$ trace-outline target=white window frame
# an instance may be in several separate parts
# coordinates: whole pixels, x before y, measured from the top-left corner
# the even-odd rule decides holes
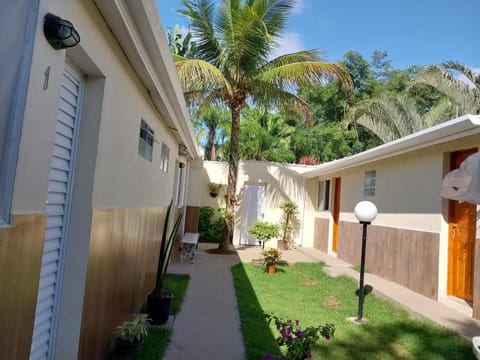
[[[364,176],[364,197],[370,197],[375,196],[376,190],[376,170],[366,170]]]
[[[153,155],[154,133],[150,126],[142,119],[141,121],[139,138],[138,149],[138,154],[148,161],[152,162]]]
[[[169,162],[170,151],[168,147],[165,143],[162,143],[161,156],[161,169],[165,172],[167,173],[168,172]]]
[[[329,179],[325,180],[319,181],[318,186],[318,190],[317,209],[320,211],[325,211],[329,210],[330,206],[330,197],[331,185],[331,181],[332,180]]]

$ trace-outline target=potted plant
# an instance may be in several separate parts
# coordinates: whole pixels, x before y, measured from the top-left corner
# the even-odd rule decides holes
[[[163,291],[168,266],[170,262],[171,254],[182,218],[183,213],[179,214],[169,234],[168,233],[169,226],[173,203],[172,199],[167,209],[160,247],[159,256],[155,286],[155,289],[148,295],[147,302],[147,311],[153,324],[158,325],[162,325],[166,323],[169,317],[173,294]]]
[[[124,322],[116,328],[115,333],[117,336],[115,340],[118,355],[132,355],[137,352],[143,343],[146,336],[148,332],[149,319],[147,314],[138,314],[130,321],[126,321]]]
[[[252,226],[247,229],[250,235],[257,239],[259,241],[259,245],[265,246],[265,243],[274,238],[277,238],[280,234],[279,230],[279,225],[273,223],[257,221],[252,224]]]
[[[280,249],[276,248],[269,248],[269,249],[262,251],[263,263],[268,274],[275,274],[276,270],[276,265],[280,259],[281,257],[281,253]]]
[[[278,240],[277,246],[281,249],[286,250],[293,247],[292,232],[294,228],[292,223],[297,213],[298,205],[294,202],[284,202],[280,207],[283,211],[283,216],[282,221],[280,224],[281,229],[283,232],[282,240]]]
[[[209,192],[210,192],[210,196],[215,197],[217,197],[219,193],[223,186],[222,184],[212,182],[208,184]]]

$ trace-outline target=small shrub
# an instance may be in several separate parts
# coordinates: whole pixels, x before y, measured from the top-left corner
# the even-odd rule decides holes
[[[223,219],[219,216],[217,216],[217,211],[211,207],[201,207],[199,213],[199,242],[213,242],[218,243],[222,240],[224,226]]]

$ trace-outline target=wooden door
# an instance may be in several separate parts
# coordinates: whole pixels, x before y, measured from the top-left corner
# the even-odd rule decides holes
[[[332,249],[335,253],[336,252],[338,247],[338,232],[339,224],[340,206],[341,184],[341,179],[342,178],[338,177],[334,179],[334,191],[333,222],[334,220],[333,229],[333,238]]]
[[[449,222],[448,277],[447,295],[458,297],[470,302],[473,301],[474,262],[475,254],[476,224],[476,205],[466,202],[462,202],[449,200]],[[451,158],[451,170],[458,168],[463,161],[470,155],[476,152],[476,148],[452,153]]]

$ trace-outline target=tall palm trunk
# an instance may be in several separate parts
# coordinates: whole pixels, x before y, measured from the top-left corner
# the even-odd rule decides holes
[[[215,133],[216,129],[214,126],[210,126],[209,129],[207,145],[207,149],[209,153],[209,158],[211,161],[215,161],[216,160],[215,141]]]
[[[238,170],[239,154],[240,117],[242,106],[240,102],[230,104],[230,109],[232,118],[232,122],[230,146],[230,153],[228,173],[228,180],[226,200],[226,211],[224,219],[224,228],[223,239],[219,246],[219,249],[226,252],[229,248],[233,232],[234,216],[234,210],[235,194]]]

